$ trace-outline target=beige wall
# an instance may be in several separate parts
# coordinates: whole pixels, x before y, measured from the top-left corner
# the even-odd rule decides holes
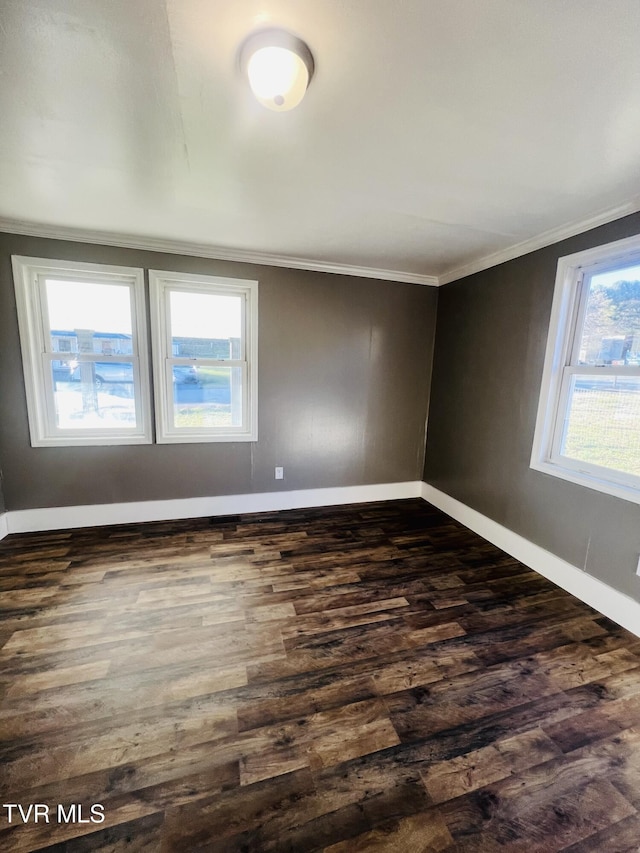
[[[529,467],[558,257],[640,233],[640,213],[440,288],[431,400],[424,479],[432,485],[614,587],[640,600],[640,578],[634,575],[640,551],[640,506],[536,471]]]
[[[0,238],[0,465],[4,474],[4,494],[7,510],[43,507],[150,500],[421,480],[424,453],[424,439],[437,295],[436,288],[236,263],[4,234]],[[32,448],[30,444],[10,258],[14,254],[259,279],[259,442],[76,448]],[[274,481],[274,465],[285,467],[285,481]]]

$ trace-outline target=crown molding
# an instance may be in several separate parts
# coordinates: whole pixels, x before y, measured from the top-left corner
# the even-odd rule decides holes
[[[250,250],[226,248],[208,244],[141,236],[124,233],[106,232],[36,223],[0,217],[0,231],[20,235],[183,255],[249,264],[295,269],[437,287],[482,271],[577,235],[625,216],[640,211],[640,196],[625,203],[605,210],[590,217],[548,230],[497,252],[492,253],[438,275],[419,274],[393,270],[318,261],[292,256],[263,253]]]
[[[626,203],[603,211],[590,217],[546,231],[534,237],[515,244],[507,248],[472,261],[467,264],[453,269],[438,276],[438,282],[440,286],[484,270],[577,235],[625,216],[640,211],[640,196]]]
[[[437,287],[439,283],[438,277],[399,271],[319,261],[291,256],[262,253],[249,250],[225,248],[207,244],[140,236],[123,233],[115,233],[63,227],[3,218],[0,217],[0,231],[13,234],[149,251],[192,256],[257,265],[261,265],[303,270]]]

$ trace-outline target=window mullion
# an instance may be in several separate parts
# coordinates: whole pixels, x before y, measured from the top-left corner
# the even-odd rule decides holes
[[[640,365],[567,365],[565,369],[576,375],[581,375],[596,376],[600,375],[607,376],[640,376]]]

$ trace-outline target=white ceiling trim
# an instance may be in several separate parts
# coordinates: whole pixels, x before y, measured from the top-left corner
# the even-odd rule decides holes
[[[15,234],[78,242],[184,255],[244,263],[304,270],[430,286],[439,286],[438,276],[416,274],[405,272],[310,260],[302,258],[218,247],[211,245],[115,233],[60,227],[9,219],[0,218],[0,231]]]
[[[549,230],[497,252],[490,254],[444,273],[437,278],[440,286],[484,270],[577,235],[613,221],[624,216],[640,211],[640,196],[626,203],[603,211],[591,217]]]
[[[640,211],[640,196],[627,202],[594,215],[544,232],[536,236],[443,273],[438,276],[312,260],[290,256],[256,252],[249,250],[223,248],[212,245],[118,233],[61,227],[0,217],[0,230],[9,233],[53,239],[199,257],[243,263],[313,271],[429,286],[441,286],[522,256],[616,220],[624,216]]]

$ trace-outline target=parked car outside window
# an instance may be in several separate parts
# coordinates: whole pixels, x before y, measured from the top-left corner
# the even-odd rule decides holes
[[[94,362],[94,384],[98,389],[106,385],[120,383],[133,383],[133,365],[129,362],[114,362]],[[197,367],[189,365],[175,366],[173,376],[175,384],[198,384],[198,379]],[[57,372],[56,380],[79,382],[82,378],[82,365],[74,361],[69,363],[69,368],[65,369],[64,362]]]

